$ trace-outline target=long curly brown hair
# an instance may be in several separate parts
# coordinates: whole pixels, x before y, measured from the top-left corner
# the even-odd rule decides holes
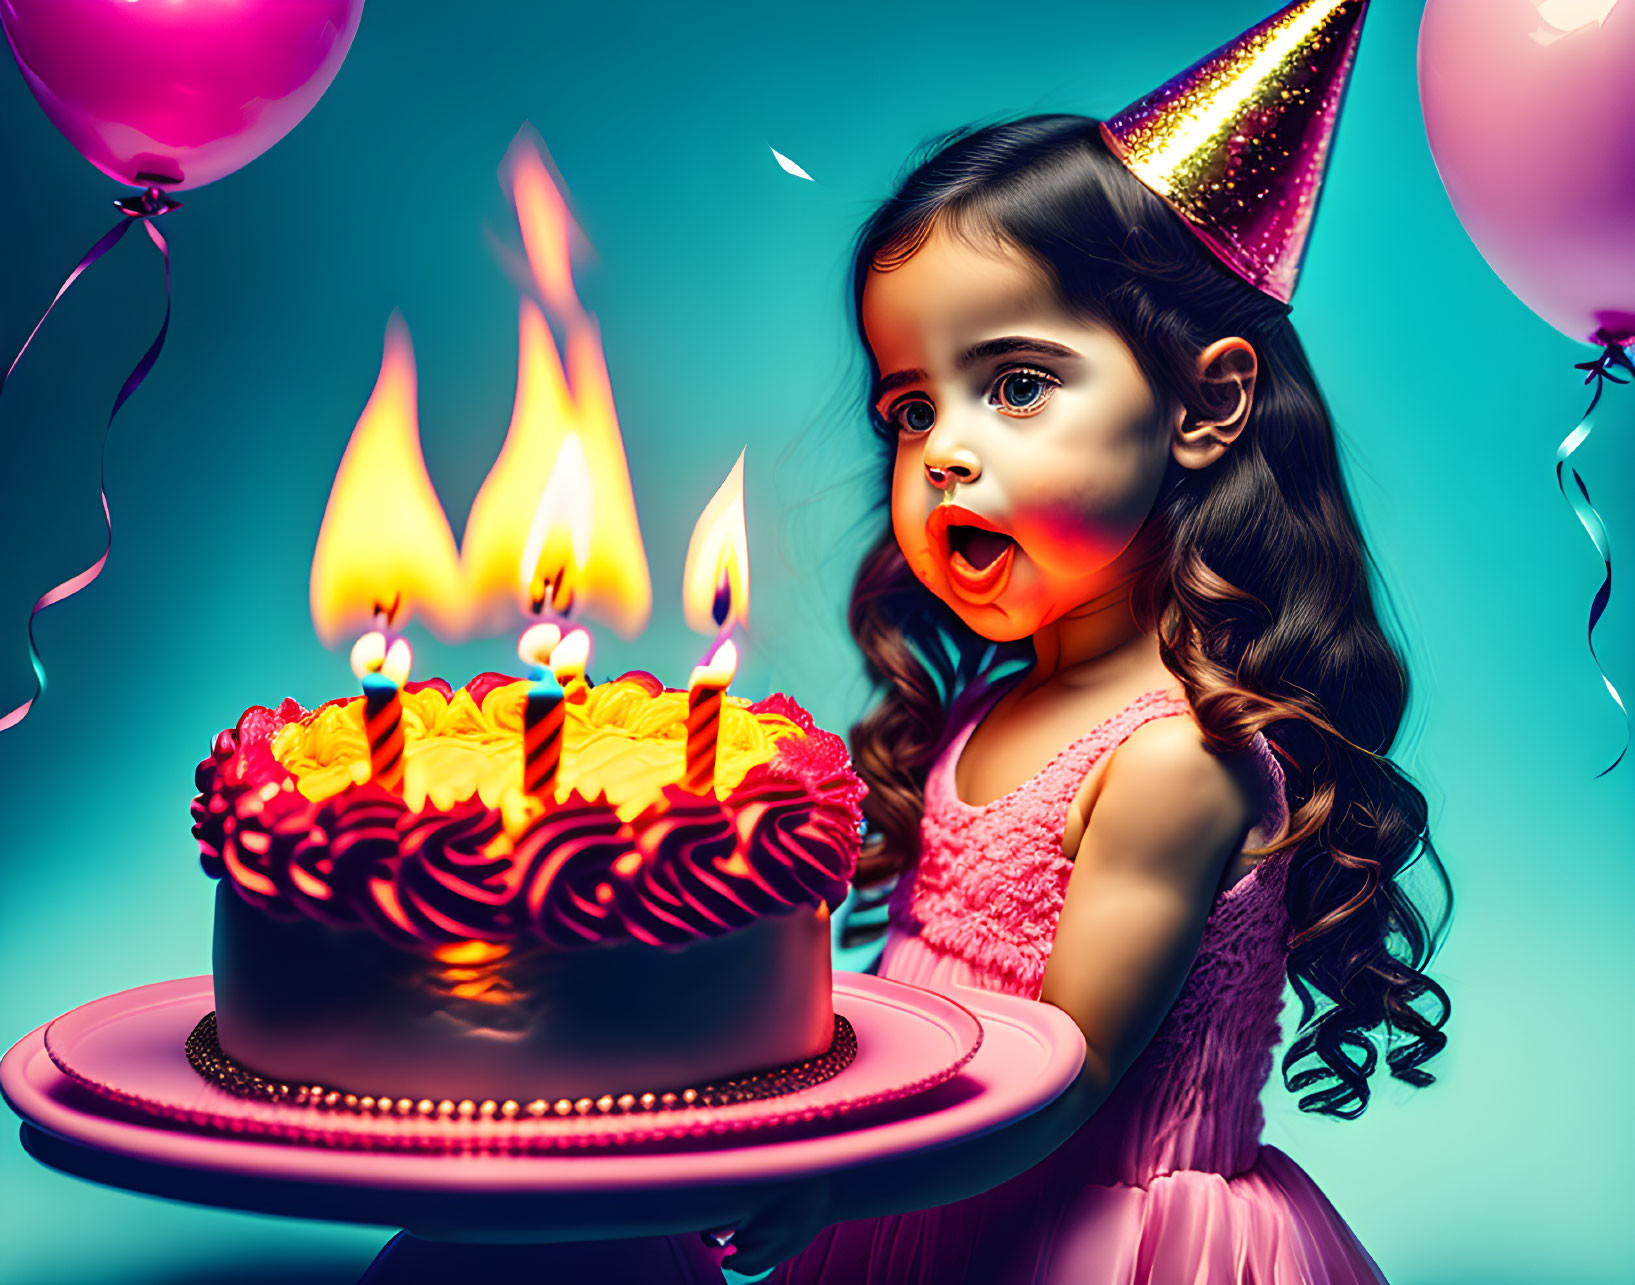
[[[1217,754],[1240,750],[1262,731],[1284,764],[1291,821],[1283,838],[1251,856],[1289,851],[1287,973],[1302,1005],[1300,1028],[1281,1065],[1290,1092],[1321,1085],[1299,1101],[1302,1110],[1353,1119],[1365,1111],[1383,1026],[1389,1074],[1415,1087],[1434,1082],[1421,1065],[1444,1047],[1450,997],[1425,971],[1452,917],[1452,888],[1428,833],[1426,798],[1387,755],[1398,735],[1408,698],[1408,669],[1379,623],[1374,599],[1385,600],[1342,479],[1331,420],[1286,307],[1224,270],[1172,212],[1110,153],[1094,119],[1052,114],[957,132],[940,140],[861,229],[852,260],[851,305],[866,355],[860,308],[867,274],[905,261],[939,222],[962,234],[996,235],[1046,270],[1067,310],[1113,328],[1127,344],[1155,395],[1209,418],[1196,378],[1197,355],[1215,338],[1237,335],[1252,343],[1260,362],[1249,423],[1222,459],[1202,470],[1171,467],[1151,516],[1161,552],[1135,580],[1130,604],[1140,628],[1157,636],[1163,662],[1181,683],[1207,743]],[[871,789],[864,806],[870,833],[853,883],[878,904],[886,884],[918,860],[924,781],[960,695],[1031,658],[1031,644],[988,644],[918,582],[905,563],[887,522],[857,572],[848,617],[879,699],[851,731],[854,761]],[[1439,886],[1442,912],[1432,930],[1402,882],[1419,852]],[[870,414],[883,452],[883,508],[888,507],[896,432]],[[1422,1014],[1414,1003],[1429,994],[1438,1012]]]

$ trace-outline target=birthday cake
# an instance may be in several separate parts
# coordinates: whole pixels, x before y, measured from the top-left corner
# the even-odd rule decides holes
[[[821,731],[791,698],[723,699],[713,789],[683,786],[688,696],[641,672],[582,689],[565,703],[560,768],[546,798],[523,789],[526,681],[486,673],[457,691],[438,679],[401,689],[402,766],[392,789],[371,775],[363,698],[249,709],[198,767],[193,829],[205,871],[217,880],[213,957],[215,1014],[206,1062],[231,1066],[241,1082],[333,1106],[428,1114],[532,1114],[647,1109],[691,1103],[692,1087],[831,1056],[841,1025],[831,1006],[829,912],[843,900],[856,861],[863,789],[839,737]]]

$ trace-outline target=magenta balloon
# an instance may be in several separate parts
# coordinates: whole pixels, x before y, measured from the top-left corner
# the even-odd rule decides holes
[[[114,179],[137,186],[181,190],[201,186],[237,170],[278,141],[301,120],[330,85],[348,51],[362,14],[363,0],[0,0],[0,22],[28,85],[52,122],[93,165]]]
[[[1621,344],[1635,341],[1635,0],[1429,0],[1421,21],[1418,54],[1419,86],[1427,132],[1437,168],[1463,226],[1490,265],[1517,296],[1548,323],[1574,339],[1590,341],[1603,329]]]

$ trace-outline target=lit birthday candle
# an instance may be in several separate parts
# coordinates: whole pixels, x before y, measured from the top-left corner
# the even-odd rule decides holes
[[[526,657],[534,666],[548,667],[569,701],[583,702],[586,685],[585,672],[590,652],[589,632],[570,623],[591,550],[590,495],[593,486],[578,437],[567,437],[536,507],[532,523],[521,554],[520,577],[528,612],[539,622],[525,633],[534,639]]]
[[[583,494],[590,486],[577,440],[570,437],[540,499],[522,555],[520,574],[529,613],[535,620],[519,640],[518,655],[531,667],[524,709],[524,792],[547,803],[553,801],[565,746],[567,704],[583,702],[586,685],[584,674],[589,655],[589,633],[570,624],[568,616],[574,606],[577,571],[589,554],[589,517]]]
[[[413,661],[408,643],[391,631],[418,615],[442,639],[451,640],[464,632],[466,612],[453,534],[426,470],[419,439],[414,362],[407,327],[395,312],[388,325],[379,378],[350,438],[333,483],[313,554],[309,592],[313,624],[327,646],[354,639],[350,666],[363,687],[368,765],[358,764],[357,780],[373,779],[394,792],[402,787],[405,751],[402,692]]]
[[[404,638],[386,633],[387,617],[377,616],[377,628],[362,635],[351,650],[351,667],[363,686],[365,705],[365,733],[368,744],[370,777],[384,788],[396,791],[402,788],[404,746],[401,691],[408,678],[412,663],[412,651]]]
[[[714,631],[715,637],[702,662],[693,670],[689,681],[687,732],[683,781],[687,789],[698,794],[712,793],[726,692],[736,670],[738,651],[728,635],[747,616],[749,584],[746,529],[743,496],[743,453],[703,511],[692,532],[683,571],[683,602],[688,625],[703,632]]]

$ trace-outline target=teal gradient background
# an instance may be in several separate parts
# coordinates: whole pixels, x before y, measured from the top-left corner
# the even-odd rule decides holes
[[[850,575],[870,533],[873,456],[858,405],[862,372],[842,304],[850,237],[918,145],[961,123],[1060,109],[1106,117],[1275,8],[1271,0],[1049,0],[1023,7],[950,0],[728,9],[629,2],[615,20],[589,6],[374,0],[333,88],[292,135],[240,173],[192,193],[163,223],[175,260],[175,315],[163,359],[116,423],[106,461],[116,545],[101,580],[37,620],[50,688],[22,726],[0,736],[0,1048],[80,1002],[148,982],[208,972],[212,892],[187,833],[193,765],[243,708],[291,695],[309,705],[351,689],[345,656],[320,647],[306,611],[309,561],[334,469],[376,376],[387,315],[401,308],[415,340],[425,457],[456,531],[505,434],[515,377],[516,297],[490,242],[516,238],[495,170],[525,120],[546,139],[598,257],[579,272],[580,294],[600,319],[653,576],[653,625],[631,644],[601,630],[595,674],[642,666],[679,685],[701,644],[681,623],[678,581],[690,524],[746,443],[753,615],[737,692],[791,691],[832,729],[858,717],[868,693],[843,623]],[[1418,1091],[1376,1074],[1371,1109],[1356,1123],[1302,1115],[1274,1073],[1264,1136],[1310,1172],[1396,1285],[1635,1281],[1631,994],[1635,965],[1635,758],[1601,779],[1625,732],[1585,646],[1584,622],[1602,567],[1551,477],[1554,450],[1589,400],[1573,364],[1593,354],[1548,328],[1510,294],[1463,234],[1437,178],[1419,116],[1415,74],[1418,4],[1381,0],[1370,17],[1293,315],[1335,415],[1346,472],[1399,622],[1415,685],[1398,757],[1429,797],[1434,836],[1457,889],[1454,928],[1432,971],[1455,1001],[1435,1086]],[[29,695],[24,623],[36,595],[89,564],[100,547],[96,448],[109,403],[160,319],[159,259],[137,234],[72,289],[0,399],[0,709]],[[30,1161],[10,1134],[0,1149],[0,1277],[30,1284],[356,1279],[387,1233],[195,1209],[80,1183]],[[72,152],[10,70],[0,73],[8,199],[1,203],[0,351],[8,361],[70,267],[111,221],[115,187]],[[1635,388],[1610,386],[1579,462],[1620,552],[1635,549],[1630,487]],[[415,630],[417,677],[514,666],[513,638],[446,646]],[[1621,590],[1596,636],[1613,683],[1635,698],[1629,590]],[[801,163],[814,183],[781,172],[770,146]],[[1561,144],[1595,146],[1588,122]]]

